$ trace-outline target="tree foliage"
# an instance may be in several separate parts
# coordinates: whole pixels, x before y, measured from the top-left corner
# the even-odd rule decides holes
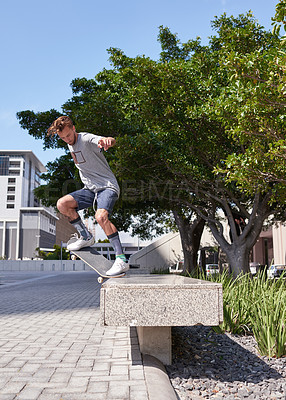
[[[241,151],[230,154],[223,165],[217,168],[217,171],[226,174],[227,181],[234,182],[241,188],[247,192],[253,194],[258,191],[262,193],[271,192],[272,201],[285,202],[286,181],[285,177],[286,169],[285,158],[286,154],[285,127],[285,109],[286,105],[285,76],[286,54],[280,45],[278,35],[272,35],[264,45],[244,54],[234,50],[228,49],[228,55],[223,59],[230,78],[229,82],[222,92],[213,110],[214,114],[219,117],[229,136],[235,142],[241,146]]]
[[[275,15],[272,19],[273,30],[273,34],[279,35],[281,31],[281,27],[283,27],[284,32],[284,36],[282,36],[281,41],[282,39],[281,45],[285,45],[286,22],[286,1],[284,0],[279,0],[279,1],[276,6]]]

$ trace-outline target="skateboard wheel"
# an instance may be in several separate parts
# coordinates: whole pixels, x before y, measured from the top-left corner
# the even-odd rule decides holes
[[[102,284],[101,283],[103,282],[103,278],[102,277],[98,277],[98,283]]]

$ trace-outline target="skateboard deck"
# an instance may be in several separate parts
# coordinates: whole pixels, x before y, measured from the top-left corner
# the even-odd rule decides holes
[[[106,273],[111,267],[113,263],[113,262],[109,260],[96,251],[93,247],[86,247],[79,250],[73,251],[71,251],[72,254],[79,258],[83,261],[91,268],[97,272],[100,276],[98,279],[98,283],[102,283],[104,279],[115,278],[121,277],[125,275],[125,273],[119,274],[120,275],[110,276],[106,275]]]

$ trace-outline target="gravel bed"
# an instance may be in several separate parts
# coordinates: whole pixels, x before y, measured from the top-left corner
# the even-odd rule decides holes
[[[242,337],[230,334],[217,334],[209,327],[199,326],[179,327],[172,328],[173,346],[173,364],[166,369],[179,400],[218,399],[279,400],[286,400],[286,356],[278,359],[259,356],[253,336]]]

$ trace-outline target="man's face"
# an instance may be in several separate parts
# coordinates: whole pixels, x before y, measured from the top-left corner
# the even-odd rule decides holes
[[[77,137],[77,136],[74,125],[72,128],[66,126],[63,130],[58,132],[58,136],[65,142],[70,145],[71,145],[75,144]]]

